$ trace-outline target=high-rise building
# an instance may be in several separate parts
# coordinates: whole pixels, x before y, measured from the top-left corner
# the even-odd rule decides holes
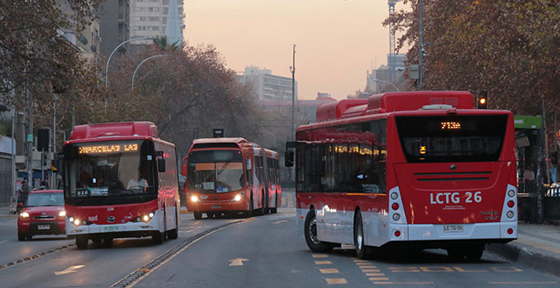
[[[148,37],[153,38],[166,36],[166,31],[173,34],[167,38],[176,39],[180,36],[180,42],[182,42],[182,33],[185,27],[183,23],[184,15],[183,5],[185,0],[130,0],[130,38],[139,37]],[[133,44],[146,43],[151,43],[151,40],[137,41]],[[179,26],[167,28],[168,23],[174,25]],[[168,22],[168,17],[171,17],[170,21]],[[167,41],[171,44],[175,43]]]
[[[250,67],[246,67],[244,73],[237,75],[237,80],[242,83],[249,83],[252,87],[257,101],[267,100],[282,101],[292,101],[292,78],[273,75],[270,69],[261,69],[252,66]],[[297,81],[295,81],[295,100],[298,100],[297,85]]]
[[[118,45],[130,38],[129,17],[130,7],[129,0],[107,0],[102,5],[102,9],[99,14],[101,43],[100,47],[101,47],[100,51],[102,55],[109,56]],[[127,46],[123,46],[122,49],[125,50]]]

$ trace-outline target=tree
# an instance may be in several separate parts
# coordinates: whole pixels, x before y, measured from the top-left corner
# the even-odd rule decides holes
[[[480,90],[487,90],[490,97],[490,108],[511,109],[514,113],[525,114],[542,114],[541,97],[545,101],[550,112],[560,104],[557,96],[560,91],[560,70],[556,68],[560,60],[560,4],[554,0],[497,1],[493,0],[424,0],[424,36],[426,56],[424,60],[425,89],[442,90],[467,90],[475,93]],[[404,0],[412,6],[411,11],[399,11],[384,21],[384,26],[395,22],[397,30],[403,33],[398,42],[397,48],[401,49],[407,43],[410,47],[407,54],[408,62],[412,64],[417,63],[418,47],[418,25],[417,0]]]

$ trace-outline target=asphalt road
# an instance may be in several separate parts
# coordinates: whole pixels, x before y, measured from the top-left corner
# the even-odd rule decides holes
[[[345,246],[330,253],[320,254],[310,252],[302,239],[296,237],[295,212],[294,208],[282,208],[279,213],[246,219],[210,219],[194,220],[191,214],[183,214],[178,240],[166,240],[162,245],[153,245],[150,239],[115,239],[113,248],[90,247],[86,250],[77,250],[72,241],[61,237],[38,237],[35,241],[17,242],[15,218],[0,218],[0,287],[112,287],[232,287],[323,287],[327,286],[362,287],[381,286],[402,287],[532,287],[560,287],[560,278],[538,272],[509,262],[486,253],[480,261],[470,262],[452,262],[443,250],[429,250],[418,253],[389,251],[370,260],[360,260],[356,258],[351,246]],[[17,259],[28,259],[17,264]],[[233,225],[216,229],[229,223]]]

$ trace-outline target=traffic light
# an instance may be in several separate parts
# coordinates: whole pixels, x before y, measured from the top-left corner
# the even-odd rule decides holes
[[[480,91],[478,96],[477,107],[479,109],[487,109],[488,107],[488,95],[487,91]]]

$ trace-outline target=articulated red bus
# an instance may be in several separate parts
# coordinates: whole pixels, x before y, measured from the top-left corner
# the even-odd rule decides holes
[[[187,157],[183,158],[182,173],[186,178],[185,191],[187,202],[187,209],[193,212],[195,219],[201,219],[203,212],[210,218],[224,214],[237,214],[242,212],[248,215],[256,214],[261,215],[267,213],[276,213],[281,204],[281,192],[279,162],[279,157],[277,152],[263,148],[242,138],[205,138],[195,140],[190,148]]]
[[[64,144],[64,191],[66,215],[66,232],[69,237],[75,237],[78,249],[85,249],[90,238],[95,244],[103,242],[105,246],[111,246],[114,238],[151,236],[156,244],[162,243],[166,236],[170,239],[177,239],[180,216],[180,201],[178,187],[177,159],[174,145],[159,138],[156,126],[150,122],[124,122],[83,125],[74,127],[70,140]]]
[[[296,149],[296,195],[298,224],[311,251],[328,251],[340,244],[354,244],[359,257],[364,258],[377,247],[405,244],[409,247],[446,249],[451,257],[462,259],[477,259],[481,257],[486,243],[511,241],[517,238],[517,202],[515,146],[513,114],[509,111],[473,109],[473,95],[467,92],[424,91],[379,94],[366,99],[349,99],[321,105],[317,110],[317,123],[298,127],[295,142],[287,145]],[[285,156],[289,159],[293,149]]]

